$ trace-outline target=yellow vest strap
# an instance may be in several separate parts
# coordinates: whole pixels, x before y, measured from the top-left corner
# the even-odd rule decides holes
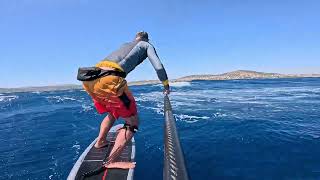
[[[162,80],[162,84],[165,86],[168,86],[169,85],[169,81],[167,80],[163,81]]]

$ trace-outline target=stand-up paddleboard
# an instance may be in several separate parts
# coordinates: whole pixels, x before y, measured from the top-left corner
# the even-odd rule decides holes
[[[123,126],[123,124],[119,124],[111,128],[110,132],[108,134],[107,139],[108,143],[107,146],[98,149],[94,147],[94,145],[97,139],[94,140],[85,150],[79,158],[72,169],[67,179],[70,180],[83,180],[81,179],[90,180],[99,180],[103,179],[110,180],[133,180],[133,175],[134,169],[109,169],[101,171],[96,171],[95,175],[84,177],[84,174],[99,169],[102,165],[107,159],[114,145],[115,139],[117,135],[117,130]],[[135,154],[135,142],[133,137],[130,143],[129,141],[119,157],[114,161],[130,162],[134,162]]]

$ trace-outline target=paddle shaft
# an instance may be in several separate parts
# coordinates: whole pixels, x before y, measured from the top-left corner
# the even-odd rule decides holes
[[[164,137],[164,160],[163,179],[166,180],[188,180],[189,178],[187,170],[185,164],[183,152],[181,147],[177,130],[174,115],[173,117],[172,109],[168,95],[164,95],[164,114],[165,118]]]

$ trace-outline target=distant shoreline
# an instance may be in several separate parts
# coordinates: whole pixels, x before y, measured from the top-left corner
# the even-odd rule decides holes
[[[226,73],[214,75],[192,75],[183,77],[176,79],[170,80],[170,83],[179,82],[188,82],[196,80],[221,80],[252,79],[267,79],[290,78],[297,78],[316,77],[320,77],[320,74],[288,74],[270,73],[258,72],[254,71],[242,70],[237,70],[239,71],[234,71]],[[82,89],[82,85],[68,84],[66,85],[45,86],[33,87],[8,88],[0,88],[0,93],[25,92],[37,92],[50,91],[65,90]],[[129,87],[130,86],[145,85],[152,84],[158,84],[161,82],[157,80],[146,80],[144,81],[138,81],[128,82]]]

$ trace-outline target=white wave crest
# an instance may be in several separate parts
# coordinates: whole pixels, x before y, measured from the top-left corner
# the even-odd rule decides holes
[[[174,87],[180,87],[191,86],[191,83],[189,82],[174,82],[169,84],[171,85],[169,86]]]
[[[171,87],[180,87],[191,86],[191,82],[171,82],[169,83]],[[152,86],[161,86],[161,87],[164,85],[160,84],[157,84]]]
[[[5,96],[7,95],[0,95],[0,102],[11,102],[11,101],[19,98],[19,96],[13,95]]]
[[[225,117],[228,115],[220,112],[217,112],[213,114],[214,119],[215,118],[221,117]]]
[[[194,123],[200,120],[206,120],[211,118],[207,116],[194,116],[192,115],[178,114],[179,115],[175,114],[174,115],[177,120],[183,121],[189,123]]]
[[[144,102],[148,101],[148,99],[142,96],[138,96],[140,97],[135,97],[135,101],[138,102]]]
[[[144,107],[144,108],[153,110],[158,114],[163,115],[164,113],[163,109],[159,107]]]
[[[163,93],[161,92],[153,92],[149,93],[142,93],[136,96],[135,95],[135,100],[138,102],[162,102],[163,100]]]
[[[83,112],[87,112],[93,110],[93,107],[90,105],[83,104],[82,106],[82,110]]]
[[[77,100],[75,99],[70,97],[66,97],[54,96],[49,96],[45,98],[48,99],[52,99],[57,101],[55,102],[62,102],[66,100],[75,101]]]
[[[72,148],[75,148],[77,150],[80,150],[80,145],[73,145]],[[77,151],[76,154],[79,154],[79,152]]]
[[[80,153],[80,146],[78,141],[76,141],[74,145],[73,144],[72,148],[75,149],[76,156],[73,158],[75,161]]]

